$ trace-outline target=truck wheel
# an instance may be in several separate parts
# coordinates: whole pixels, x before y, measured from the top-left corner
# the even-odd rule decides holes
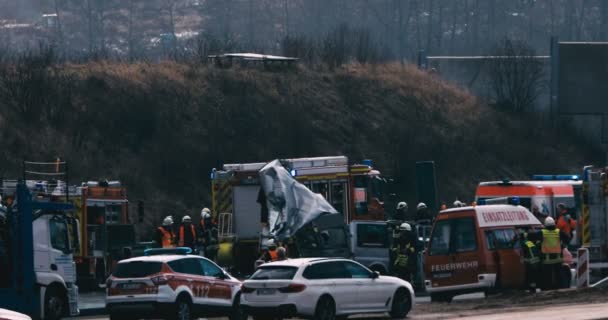
[[[62,291],[56,287],[50,286],[47,290],[45,294],[44,308],[45,320],[59,320],[65,314],[67,302],[66,298]]]
[[[398,318],[400,319],[405,318],[411,309],[412,303],[410,296],[407,291],[403,289],[399,289],[394,295],[390,312],[390,316],[393,318]]]

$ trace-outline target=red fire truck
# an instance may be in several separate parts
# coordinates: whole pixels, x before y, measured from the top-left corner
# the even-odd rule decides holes
[[[135,242],[134,227],[128,220],[128,202],[125,188],[117,181],[90,181],[77,188],[77,196],[71,199],[77,208],[77,217],[80,222],[80,246],[75,253],[75,258],[79,283],[84,286],[94,284],[103,285],[107,277],[111,271],[113,264],[121,258],[123,248],[130,246]]]
[[[221,170],[214,169],[211,174],[212,184],[212,215],[219,221],[220,233],[220,251],[217,259],[224,265],[232,265],[237,262],[232,257],[238,254],[240,261],[246,261],[241,269],[248,269],[250,260],[256,261],[259,245],[259,235],[262,230],[260,215],[260,205],[257,201],[260,189],[259,170],[267,163],[225,164]],[[345,224],[355,220],[385,220],[383,201],[385,181],[373,167],[370,160],[366,160],[359,164],[353,164],[344,156],[290,159],[282,160],[282,164],[291,174],[296,179],[314,192],[322,195],[338,212],[342,213]],[[251,255],[250,259],[242,257],[246,254]]]

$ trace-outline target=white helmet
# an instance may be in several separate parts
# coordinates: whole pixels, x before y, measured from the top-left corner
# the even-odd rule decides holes
[[[190,216],[189,215],[185,215],[182,219],[182,223],[188,222],[192,222],[192,220]]]
[[[464,205],[461,201],[457,200],[455,202],[454,200],[453,206],[457,208],[459,207],[463,207]]]
[[[417,205],[417,210],[426,209],[427,209],[427,205],[425,203],[421,202]]]
[[[412,231],[411,225],[408,223],[402,223],[399,228],[402,231]]]
[[[201,212],[201,216],[203,219],[210,218],[210,214],[211,212],[209,208],[203,208]]]
[[[555,225],[555,220],[551,217],[547,217],[544,222],[544,225],[547,227],[555,227],[556,223]]]
[[[162,226],[171,226],[173,223],[173,221],[171,217],[169,216],[165,218],[164,219],[162,223]]]
[[[407,211],[408,206],[406,202],[399,202],[397,206],[397,210],[400,210],[405,208]]]
[[[266,245],[268,248],[275,247],[276,247],[276,244],[274,239],[270,239],[266,241]]]

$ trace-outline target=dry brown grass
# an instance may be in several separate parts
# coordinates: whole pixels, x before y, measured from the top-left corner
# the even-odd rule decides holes
[[[176,215],[199,212],[201,206],[209,203],[209,171],[223,163],[263,161],[276,158],[346,154],[354,160],[371,158],[382,172],[398,179],[400,196],[408,202],[415,202],[414,163],[419,160],[435,160],[438,171],[438,183],[441,199],[449,203],[457,196],[469,202],[479,181],[505,177],[526,178],[532,173],[571,172],[594,160],[592,150],[579,145],[571,138],[523,117],[499,112],[479,101],[469,93],[409,65],[350,65],[332,72],[310,70],[303,67],[285,71],[269,71],[238,67],[227,69],[169,62],[125,64],[100,62],[83,65],[65,65],[59,71],[72,80],[64,83],[48,99],[48,105],[58,107],[65,113],[60,122],[42,118],[25,121],[14,109],[15,101],[0,95],[0,116],[1,122],[0,139],[15,152],[1,156],[4,177],[14,175],[22,158],[41,159],[62,155],[72,162],[74,181],[99,178],[119,178],[127,184],[132,199],[146,199],[150,216],[146,224],[158,223],[161,216],[170,212]],[[43,132],[44,139],[30,139],[30,132]]]

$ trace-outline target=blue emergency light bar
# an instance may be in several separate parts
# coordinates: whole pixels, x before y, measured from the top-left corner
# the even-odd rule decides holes
[[[513,196],[511,197],[502,197],[494,198],[480,199],[475,203],[478,205],[503,204],[507,204],[516,206],[520,205],[520,198],[517,196]]]
[[[144,256],[166,255],[187,255],[192,253],[192,249],[187,247],[178,247],[176,248],[153,248],[144,250]]]
[[[536,181],[576,181],[580,180],[580,176],[578,175],[569,175],[563,174],[561,175],[533,175],[532,179]]]

